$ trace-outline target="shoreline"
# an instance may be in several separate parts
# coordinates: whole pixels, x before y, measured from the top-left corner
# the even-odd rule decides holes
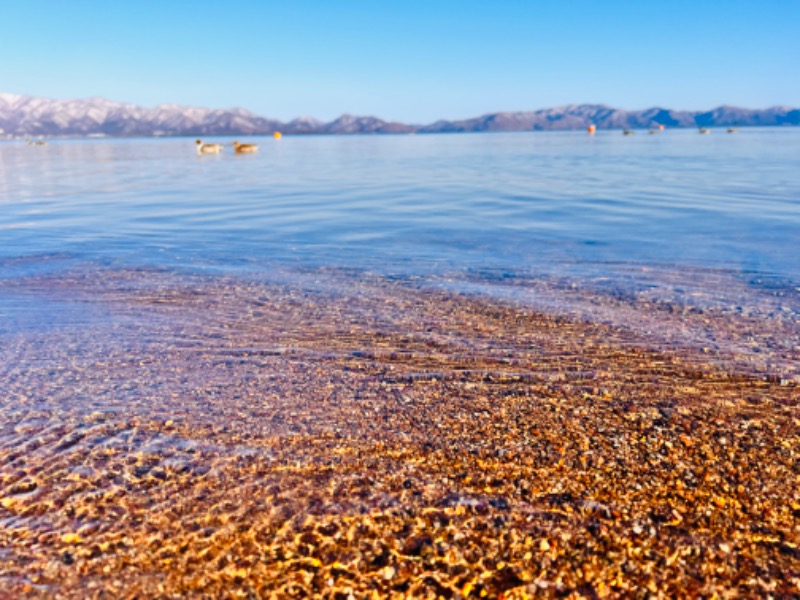
[[[574,306],[629,304],[633,312],[621,326],[596,312],[545,311],[518,303],[376,277],[351,278],[342,286],[334,274],[311,273],[298,283],[281,285],[222,278],[180,278],[164,273],[119,271],[33,280],[29,291],[52,299],[69,298],[86,311],[58,330],[7,336],[1,356],[0,481],[0,586],[20,596],[84,597],[106,591],[123,597],[205,593],[216,595],[426,596],[625,595],[797,594],[800,590],[799,391],[796,379],[762,373],[752,357],[773,351],[764,335],[759,353],[719,354],[664,338],[649,322],[636,329],[636,312],[693,331],[705,320],[710,336],[747,336],[732,316],[710,310],[678,314],[658,304],[553,288],[552,295],[574,293]]]
[[[552,134],[579,134],[587,137],[586,126],[566,129],[494,130],[397,131],[384,131],[328,132],[324,131],[304,132],[267,131],[254,133],[234,132],[206,133],[199,132],[179,133],[106,134],[92,133],[48,134],[44,133],[26,134],[0,134],[0,141],[17,142],[34,139],[99,141],[145,139],[158,139],[233,138],[237,137],[246,138],[255,137],[271,139],[275,133],[280,133],[282,137],[347,137],[362,136],[397,137],[418,135],[425,136],[448,135]],[[733,127],[738,132],[758,130],[793,130],[800,125],[784,123],[772,125],[712,125],[704,128],[688,125],[670,127],[669,131],[695,132],[699,129],[707,129],[711,131],[728,132]],[[620,127],[599,128],[594,135],[603,134],[618,134],[624,131],[649,132],[650,126]]]

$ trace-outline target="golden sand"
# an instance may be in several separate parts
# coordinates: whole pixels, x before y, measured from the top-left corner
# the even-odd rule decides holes
[[[105,273],[101,290],[91,278],[38,283],[37,294],[73,296],[105,311],[100,319],[6,341],[0,388],[0,588],[7,597],[356,597],[657,597],[790,596],[800,594],[800,389],[795,379],[744,370],[745,358],[704,347],[661,347],[631,329],[531,310],[522,306],[378,279],[355,282],[348,292],[230,281],[178,284],[158,274]],[[691,328],[694,318],[716,325],[718,339],[745,335],[740,326],[712,313],[685,313],[678,321]]]

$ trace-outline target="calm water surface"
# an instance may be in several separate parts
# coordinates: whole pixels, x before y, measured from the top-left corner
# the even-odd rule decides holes
[[[660,135],[625,137],[614,131],[590,137],[582,133],[550,133],[451,135],[263,138],[259,155],[235,156],[230,147],[220,156],[197,156],[190,139],[56,140],[43,148],[15,142],[0,142],[0,257],[25,260],[26,269],[45,256],[136,265],[255,267],[271,262],[361,267],[380,272],[499,268],[514,272],[565,269],[612,274],[617,264],[662,264],[747,271],[798,280],[800,272],[800,129],[749,129],[733,136],[721,131],[703,137],[692,131],[668,131]]]
[[[552,275],[622,285],[673,286],[676,274],[692,273],[693,286],[725,288],[719,273],[756,283],[777,282],[791,291],[800,280],[800,129],[746,129],[733,136],[719,130],[705,137],[689,130],[623,137],[619,132],[602,132],[592,138],[581,132],[396,136],[319,136],[255,139],[262,147],[258,155],[235,156],[229,144],[222,155],[197,156],[193,139],[53,140],[43,148],[10,141],[0,143],[0,276],[10,281],[32,274],[65,270],[76,264],[112,267],[152,267],[220,273],[267,273],[279,268],[344,267],[381,274],[462,277],[491,281],[499,277]],[[0,304],[9,307],[21,303],[7,294]]]

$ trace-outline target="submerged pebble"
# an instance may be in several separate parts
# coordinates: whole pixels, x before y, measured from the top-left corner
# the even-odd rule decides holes
[[[65,328],[3,344],[0,392],[0,588],[12,595],[152,597],[237,594],[260,597],[527,597],[533,595],[793,596],[798,594],[800,389],[791,377],[769,377],[733,342],[714,355],[690,345],[665,347],[663,340],[612,324],[533,310],[528,306],[367,277],[357,287],[328,290],[225,280],[185,281],[163,274],[117,271],[95,278],[48,282],[47,293],[80,294],[107,305],[116,317],[90,328]],[[702,316],[720,340],[750,335],[737,316],[706,310]],[[700,315],[671,311],[668,318],[692,325]],[[620,299],[596,295],[597,304],[617,305]]]

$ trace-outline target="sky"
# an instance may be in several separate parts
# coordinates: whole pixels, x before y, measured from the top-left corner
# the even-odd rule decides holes
[[[287,120],[306,114],[326,121],[347,113],[425,125],[438,119],[467,118],[498,111],[525,111],[568,104],[599,103],[625,109],[641,109],[653,106],[699,111],[725,104],[759,109],[777,105],[800,106],[800,0],[673,0],[669,1],[401,0],[226,0],[143,0],[115,2],[104,0],[0,0],[0,92],[59,98],[99,97],[142,105],[175,104],[221,108],[243,107],[265,117]]]

